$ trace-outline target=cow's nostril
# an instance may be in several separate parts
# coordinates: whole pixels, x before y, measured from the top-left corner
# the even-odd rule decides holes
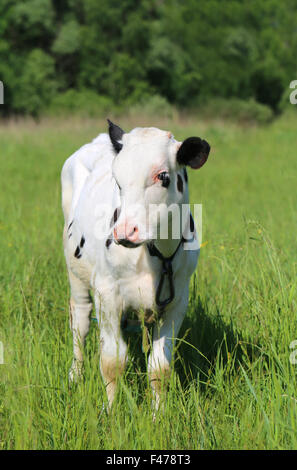
[[[136,236],[138,233],[138,227],[136,226],[134,226],[130,231],[128,235],[128,239],[129,238]]]
[[[116,226],[113,231],[115,240],[119,241],[127,239],[127,240],[134,241],[134,239],[137,239],[139,230],[138,226],[130,227],[124,226],[126,227],[120,226]]]

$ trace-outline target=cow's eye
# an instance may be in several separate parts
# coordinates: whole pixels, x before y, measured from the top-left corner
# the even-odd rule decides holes
[[[166,188],[168,188],[168,187],[170,183],[170,177],[168,172],[162,172],[158,174],[157,177],[162,183],[162,186]]]

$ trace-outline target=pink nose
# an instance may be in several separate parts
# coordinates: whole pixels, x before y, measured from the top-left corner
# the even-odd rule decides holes
[[[139,241],[139,230],[137,226],[131,225],[126,223],[122,223],[124,224],[117,225],[114,230],[114,236],[117,241],[124,240],[128,240],[134,243],[140,242]]]

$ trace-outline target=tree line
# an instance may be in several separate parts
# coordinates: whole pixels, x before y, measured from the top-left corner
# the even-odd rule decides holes
[[[54,103],[63,105],[69,101],[78,101],[125,107],[158,95],[179,108],[192,108],[216,97],[227,99],[236,97],[245,100],[252,98],[277,112],[283,95],[290,82],[297,77],[296,55],[297,47],[297,0],[162,0],[21,0],[0,0],[0,80],[4,83],[5,104],[0,107],[0,113],[7,115],[13,113],[37,115],[46,111]]]

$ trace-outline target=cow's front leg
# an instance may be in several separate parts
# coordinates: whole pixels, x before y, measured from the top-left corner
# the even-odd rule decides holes
[[[93,305],[89,293],[88,286],[78,278],[69,270],[69,275],[71,294],[69,309],[69,315],[70,325],[73,335],[73,360],[69,375],[69,381],[76,381],[82,375],[83,354],[83,350],[85,342],[85,339],[88,333],[90,324],[90,316]]]
[[[171,367],[173,356],[175,341],[179,331],[186,312],[188,300],[188,295],[184,295],[186,296],[178,302],[169,306],[161,321],[161,325],[154,326],[152,350],[148,362],[148,372],[150,381],[153,391],[154,398],[153,405],[155,412],[159,407],[162,394],[167,390],[170,379],[171,371]]]
[[[113,307],[111,310],[106,304],[97,300],[96,305],[100,335],[100,371],[106,387],[108,402],[108,407],[110,410],[115,397],[118,379],[124,371],[127,360],[127,346],[123,339],[122,334],[120,321],[121,319],[121,312],[120,308],[116,309],[112,301]]]

